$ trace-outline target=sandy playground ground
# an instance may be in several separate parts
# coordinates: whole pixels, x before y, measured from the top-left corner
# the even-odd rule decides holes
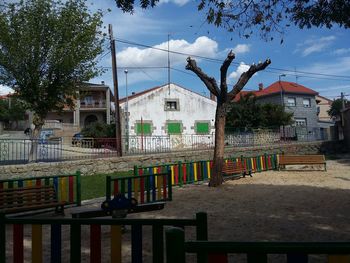
[[[205,211],[208,215],[209,240],[254,241],[350,241],[350,156],[343,156],[342,159],[327,161],[327,172],[320,170],[307,171],[310,167],[298,167],[298,171],[272,171],[257,173],[250,177],[227,181],[219,188],[209,188],[207,184],[187,185],[181,188],[173,188],[173,201],[166,204],[164,210],[137,214],[130,214],[127,218],[193,218],[196,212]],[[144,262],[151,262],[151,240],[149,235],[150,231],[145,230],[143,237],[144,244]],[[103,262],[109,262],[109,229],[103,229],[104,240],[103,251],[106,247],[106,252],[103,258]],[[130,262],[130,249],[129,245],[130,238],[126,237],[126,242],[123,251],[124,262]],[[87,262],[89,254],[88,249],[82,249],[82,259]],[[63,262],[68,262],[69,254],[69,244],[64,253]],[[326,259],[315,256],[310,262],[321,262]],[[89,236],[82,240],[82,246],[89,246]],[[272,257],[272,262],[282,262],[282,257]],[[44,262],[49,260],[48,250],[44,255]],[[99,206],[100,202],[90,205],[86,207]],[[63,235],[69,237],[69,229]],[[190,230],[189,238],[195,238]],[[28,253],[30,258],[30,244],[28,244]],[[70,209],[68,209],[66,214],[68,218]],[[129,236],[128,229],[124,235]],[[243,258],[238,257],[237,263]]]

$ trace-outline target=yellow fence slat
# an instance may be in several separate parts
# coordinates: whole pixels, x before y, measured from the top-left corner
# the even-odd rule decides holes
[[[329,255],[328,258],[328,263],[350,263],[350,255]]]
[[[42,261],[42,225],[32,225],[32,262],[39,263],[43,262]]]
[[[59,179],[60,183],[60,201],[66,201],[67,199],[67,189],[66,184],[67,186],[66,182],[67,178],[62,177]]]
[[[111,252],[111,262],[117,263],[121,263],[122,261],[122,249],[121,251],[122,245],[122,239],[121,226],[119,225],[114,225],[112,226],[111,227],[111,246],[110,244]]]

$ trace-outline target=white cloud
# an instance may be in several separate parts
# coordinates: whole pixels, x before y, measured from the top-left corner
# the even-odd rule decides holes
[[[331,62],[315,63],[300,70],[315,73],[320,73],[332,75],[348,75],[350,71],[350,56],[346,56],[348,57],[344,57],[334,60]]]
[[[343,55],[349,53],[350,53],[350,48],[340,48],[342,49],[337,49],[332,52],[333,54],[338,55]]]
[[[247,72],[250,66],[251,65],[248,65],[243,62],[242,61],[238,67],[237,67],[236,71],[235,71],[231,73],[230,74],[228,78],[228,79],[232,81],[232,80],[236,80],[240,77],[242,73]]]
[[[0,85],[0,86],[0,95],[5,95],[11,93],[15,92],[10,88],[2,85]]]
[[[238,44],[231,50],[236,54],[241,54],[246,53],[250,51],[250,45],[246,44]]]
[[[179,6],[183,6],[189,2],[191,1],[189,0],[160,0],[159,3],[159,4],[172,3],[173,3]]]
[[[317,38],[313,37],[313,38],[307,40],[302,43],[297,44],[297,49],[294,51],[297,53],[301,53],[303,57],[307,56],[313,53],[322,52],[334,42],[336,38],[335,36],[330,36],[326,37]]]
[[[125,49],[117,54],[118,63],[121,67],[126,66],[142,67],[143,66],[167,66],[167,52],[162,51],[157,49],[167,50],[168,46],[168,42],[164,42],[160,44],[152,47],[154,48],[147,48],[143,49],[136,47],[129,47]],[[218,46],[217,42],[205,36],[197,38],[193,43],[190,43],[185,40],[170,40],[169,47],[171,51],[189,54],[198,55],[206,57],[213,57],[217,54]],[[186,64],[186,55],[183,55],[170,53],[170,57],[171,65],[182,63]]]

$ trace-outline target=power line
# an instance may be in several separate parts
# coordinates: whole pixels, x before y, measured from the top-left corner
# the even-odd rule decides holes
[[[273,73],[277,74],[280,74],[280,72],[285,72],[294,73],[288,75],[296,75],[296,73],[302,74],[304,75],[297,75],[298,77],[317,78],[312,76],[317,76],[332,77],[337,79],[330,79],[333,80],[341,80],[350,81],[350,76],[338,75],[310,72],[304,71],[300,71],[293,69],[293,70],[271,67],[269,67],[270,70],[266,70],[264,71]],[[210,62],[217,63],[222,63],[223,59],[218,59],[202,56],[186,53],[164,49],[131,41],[123,39],[117,38],[116,37],[116,41],[121,43],[133,45],[151,49],[158,50],[164,52],[168,52],[174,54],[193,57],[202,59]],[[236,65],[240,65],[240,63],[236,62],[232,62],[232,64]],[[279,73],[275,72],[271,71],[271,70],[275,70]],[[327,79],[325,78],[320,78],[323,79]]]

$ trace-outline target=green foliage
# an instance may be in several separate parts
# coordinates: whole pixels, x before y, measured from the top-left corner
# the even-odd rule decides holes
[[[243,0],[223,2],[220,0],[201,0],[198,6],[198,10],[206,12],[206,18],[208,23],[216,26],[225,28],[230,32],[238,32],[241,37],[249,38],[255,31],[259,32],[262,38],[266,40],[273,40],[273,33],[278,33],[283,36],[284,31],[293,23],[301,28],[324,27],[330,28],[335,25],[346,28],[350,28],[349,10],[350,12],[350,2],[347,0],[328,0],[330,1],[318,0],[314,1],[298,0],[293,1],[291,0],[264,0],[258,1],[248,0]]]
[[[340,98],[333,101],[330,108],[327,112],[330,117],[336,117],[340,116],[342,107],[342,98],[341,100]],[[344,102],[346,106],[349,106],[350,102],[346,100]]]
[[[100,138],[114,138],[116,134],[116,131],[115,124],[107,124],[99,122],[95,122],[93,123],[92,123],[88,126],[84,128],[81,132],[85,137]]]
[[[2,121],[6,123],[9,123],[13,121],[15,122],[20,120],[24,120],[25,114],[25,107],[23,103],[15,97],[13,95],[12,97],[5,99],[0,99],[0,121]]]
[[[39,119],[44,119],[48,112],[55,110],[59,111],[66,105],[72,106],[78,83],[88,80],[98,75],[95,58],[102,52],[103,37],[100,30],[102,23],[101,12],[90,14],[84,0],[57,1],[53,0],[28,0],[14,3],[4,1],[6,8],[0,9],[0,83],[14,89],[22,101],[26,102],[26,107],[35,113]]]
[[[293,114],[285,112],[282,106],[270,103],[262,104],[257,103],[256,97],[253,93],[249,93],[245,96],[241,96],[239,101],[231,103],[230,111],[228,113],[226,119],[226,129],[232,128],[249,130],[255,128],[274,128],[278,127],[282,125],[287,125],[292,123],[292,118]]]

